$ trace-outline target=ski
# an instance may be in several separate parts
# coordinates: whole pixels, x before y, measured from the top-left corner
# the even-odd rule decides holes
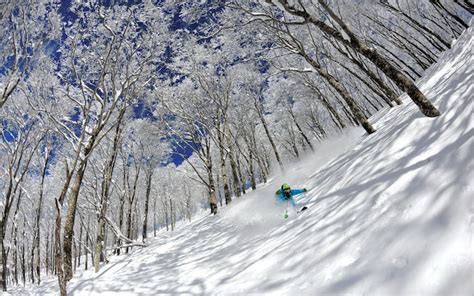
[[[299,211],[296,212],[299,213],[300,213],[306,210],[307,209],[309,208],[307,206],[303,206]]]

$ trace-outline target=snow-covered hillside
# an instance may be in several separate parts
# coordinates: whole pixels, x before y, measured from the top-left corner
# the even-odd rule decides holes
[[[352,130],[342,138],[328,140],[314,155],[291,167],[285,176],[276,176],[265,185],[233,202],[232,206],[220,210],[218,216],[203,216],[171,233],[162,232],[152,244],[127,256],[116,257],[96,275],[91,271],[77,274],[68,287],[72,295],[156,295],[161,294],[238,295],[258,294],[284,295],[474,295],[474,185],[473,97],[474,65],[473,61],[474,35],[471,27],[424,77],[419,86],[443,114],[435,119],[424,117],[407,97],[403,106],[386,109],[371,119],[378,131],[369,137],[360,130]],[[310,208],[301,214],[291,213],[287,220],[283,219],[284,208],[274,203],[274,192],[284,180],[296,187],[306,187],[310,191],[296,200],[301,204]],[[12,294],[57,294],[56,278],[49,278],[39,287],[11,290]],[[337,154],[336,158],[323,165],[329,157]]]

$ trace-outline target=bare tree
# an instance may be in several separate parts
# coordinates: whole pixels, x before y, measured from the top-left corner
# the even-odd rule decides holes
[[[23,80],[29,75],[32,68],[42,59],[47,58],[45,53],[48,46],[53,46],[49,42],[57,37],[59,33],[58,27],[59,19],[54,10],[55,6],[47,1],[37,1],[27,0],[15,1],[8,0],[0,2],[0,62],[3,72],[0,76],[0,110],[10,98]],[[38,19],[44,19],[39,29],[35,21]],[[51,5],[51,10],[47,12],[45,8],[47,5]]]
[[[418,88],[415,83],[396,67],[394,66],[372,46],[357,36],[357,35],[333,10],[324,0],[318,0],[317,2],[324,11],[337,25],[333,26],[329,25],[313,13],[312,10],[300,1],[294,5],[285,0],[264,1],[271,4],[274,9],[284,12],[288,15],[296,18],[292,20],[278,19],[269,13],[261,12],[254,12],[254,10],[243,7],[237,3],[231,7],[235,7],[246,10],[252,16],[259,18],[268,23],[272,23],[276,22],[288,26],[303,26],[310,24],[316,27],[323,33],[328,35],[351,48],[359,53],[369,60],[391,79],[396,83],[398,87],[407,93],[423,114],[429,117],[435,117],[441,114],[431,103]],[[317,66],[312,60],[307,60],[313,67]]]
[[[4,123],[2,127],[0,147],[3,151],[2,154],[8,156],[1,159],[3,160],[1,175],[2,173],[6,185],[3,191],[2,210],[0,220],[2,228],[0,239],[1,257],[1,283],[3,291],[7,290],[6,278],[7,274],[7,254],[5,250],[5,235],[11,209],[16,197],[21,189],[21,186],[30,168],[31,162],[44,136],[45,135],[34,128],[34,122],[39,119],[35,117],[29,117],[25,118],[22,111],[15,106],[9,109],[11,116],[4,118]]]
[[[123,127],[123,120],[126,108],[125,108],[120,111],[117,121],[111,151],[104,170],[104,175],[101,186],[100,202],[99,207],[98,214],[97,234],[95,242],[95,255],[94,260],[95,272],[99,272],[100,268],[101,257],[103,257],[104,242],[106,226],[106,218],[108,209],[108,205],[110,201],[110,194],[112,183],[112,178],[118,154],[120,149]]]
[[[30,263],[32,271],[32,281],[34,281],[34,276],[36,272],[37,282],[39,286],[41,282],[41,256],[40,245],[41,231],[40,233],[41,226],[40,224],[42,212],[44,195],[45,179],[51,156],[50,152],[51,146],[49,142],[51,139],[46,138],[47,142],[44,144],[44,148],[39,157],[40,159],[43,158],[41,171],[41,178],[39,191],[39,195],[37,203],[35,215],[35,219],[33,231],[33,245],[31,249],[31,263]],[[35,272],[33,270],[36,265]]]
[[[61,226],[60,216],[64,201],[67,197],[67,212],[64,225],[63,252],[57,251],[56,262],[62,296],[66,294],[66,284],[72,278],[73,270],[72,258],[75,218],[81,187],[90,157],[98,145],[117,124],[121,111],[131,105],[137,94],[134,89],[140,89],[148,83],[153,59],[155,55],[155,40],[137,29],[145,25],[154,25],[155,19],[148,23],[139,20],[135,13],[138,7],[128,9],[114,6],[107,10],[96,3],[86,4],[75,4],[78,13],[88,13],[87,5],[92,5],[97,14],[88,16],[88,27],[83,27],[80,23],[67,27],[68,40],[64,44],[68,49],[61,61],[60,83],[50,90],[49,99],[35,101],[31,99],[31,104],[46,114],[53,123],[57,131],[63,135],[63,139],[72,148],[62,193],[57,201],[57,227]],[[92,37],[101,39],[102,43],[91,47],[89,43],[80,41]],[[56,246],[62,241],[56,236]],[[109,14],[114,14],[114,19],[109,18]],[[56,234],[60,234],[58,228]]]

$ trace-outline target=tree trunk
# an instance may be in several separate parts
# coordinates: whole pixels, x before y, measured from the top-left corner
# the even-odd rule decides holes
[[[382,99],[385,103],[391,107],[393,107],[392,101],[394,101],[399,105],[403,104],[402,103],[402,102],[395,93],[380,81],[381,82],[383,86],[376,84],[380,87],[378,88],[385,87],[382,89],[383,93],[382,93],[373,86],[365,79],[350,69],[342,63],[337,61],[335,61],[337,64],[343,68],[349,73],[356,78],[362,83],[368,87],[372,92]],[[370,74],[372,75],[371,80],[373,81],[372,77],[377,79],[379,78],[373,73]],[[368,76],[368,73],[364,71],[364,74],[365,72]]]
[[[84,250],[85,256],[85,270],[88,270],[89,266],[88,261],[89,263],[89,255],[88,257],[89,252],[88,248],[89,244],[90,230],[90,217],[89,215],[87,220],[86,235],[86,241]],[[91,260],[92,262],[93,254],[93,253],[91,253]]]
[[[309,116],[311,120],[312,121],[306,123],[308,127],[312,130],[312,132],[316,139],[321,139],[327,134],[321,125],[321,124],[318,118],[314,112],[314,108],[310,103],[309,110]],[[331,117],[336,127],[340,128],[339,127],[336,121]]]
[[[170,211],[169,213],[170,219],[171,231],[174,231],[174,220],[173,222],[174,210],[173,203],[171,197],[168,198],[169,202],[169,207]]]
[[[34,266],[36,263],[36,276],[38,281],[38,285],[42,284],[41,283],[40,270],[41,272],[40,264],[41,260],[40,255],[40,236],[41,238],[40,229],[41,231],[40,223],[40,219],[42,210],[44,191],[44,183],[47,169],[49,161],[49,151],[45,151],[46,155],[44,165],[42,171],[40,188],[38,204],[36,208],[35,224],[34,228],[33,241],[31,253],[32,259],[31,266],[32,270],[32,282],[34,282]],[[36,255],[36,261],[34,260]]]
[[[318,27],[327,33],[331,31],[330,35],[350,46],[352,48],[360,53],[371,61],[391,79],[396,83],[398,87],[407,93],[408,95],[419,108],[423,114],[429,117],[436,117],[440,115],[440,113],[431,103],[418,88],[415,83],[392,65],[373,48],[365,44],[354,35],[342,21],[329,7],[323,0],[317,0],[331,16],[343,29],[349,36],[351,40],[348,42],[344,39],[340,33],[333,30],[324,30],[328,27],[321,22],[316,22]],[[448,48],[451,46],[447,43]]]
[[[0,281],[3,291],[7,291],[7,280],[8,272],[7,267],[8,253],[5,247],[5,234],[11,207],[13,204],[15,196],[19,191],[19,196],[17,200],[17,211],[22,192],[19,188],[27,172],[32,158],[41,141],[41,139],[37,141],[27,157],[24,159],[25,154],[30,132],[28,131],[23,137],[21,143],[17,146],[13,155],[13,160],[11,161],[6,169],[8,173],[8,180],[4,180],[3,183],[7,188],[2,197],[3,210],[0,216],[0,220],[2,221],[2,229],[0,233],[1,271],[1,277]],[[17,169],[13,169],[16,165]],[[26,273],[25,269],[22,273]],[[22,167],[21,170],[18,168]]]
[[[55,258],[55,250],[54,245],[55,247],[54,234],[55,236],[54,229],[54,223],[52,226],[52,230],[50,234],[50,251],[49,255],[50,259],[50,274],[54,275],[58,275],[57,274],[55,266],[56,263]]]
[[[217,214],[217,196],[216,196],[214,180],[213,175],[213,170],[212,157],[210,148],[211,148],[209,141],[210,140],[205,140],[207,141],[202,148],[202,153],[205,157],[206,173],[207,171],[208,180],[207,184],[208,190],[208,199],[210,207],[211,213],[213,215]]]
[[[191,222],[192,210],[192,198],[191,193],[187,185],[186,186],[185,190],[186,198],[186,210],[188,221]]]
[[[237,166],[237,173],[238,171],[239,178],[241,181],[241,188],[242,194],[246,194],[246,179],[243,175],[242,173],[241,164],[238,156],[237,158],[236,164]]]
[[[61,210],[62,204],[56,199],[56,213],[55,236],[55,260],[56,272],[57,272],[60,291],[60,296],[66,296],[67,294],[66,285],[67,287],[67,282],[65,278],[63,267],[61,241]]]
[[[290,107],[289,112],[290,114],[296,127],[297,127],[299,133],[303,138],[306,143],[307,143],[311,150],[312,151],[314,151],[314,148],[312,144],[307,136],[304,132],[303,130],[296,119],[296,117],[292,109]]]
[[[257,113],[264,129],[265,133],[266,134],[271,146],[276,159],[279,165],[281,171],[283,171],[284,170],[282,161],[279,154],[273,138],[270,133],[265,119],[263,115],[262,110],[260,110],[259,103],[257,99],[258,98],[254,98],[254,103],[257,110]]]
[[[433,4],[435,7],[439,7],[441,9],[451,18],[455,20],[459,25],[463,27],[463,29],[467,29],[469,26],[467,23],[458,16],[450,11],[442,4],[440,0],[430,0],[429,2]],[[456,0],[453,2],[457,2]],[[466,1],[465,1],[466,3],[468,2]]]
[[[251,186],[252,190],[256,190],[257,185],[254,168],[253,161],[254,163],[254,155],[253,148],[249,146],[248,145],[249,153],[249,171]]]
[[[55,199],[55,205],[56,213],[54,235],[54,246],[55,254],[54,258],[55,262],[55,268],[58,278],[58,282],[61,296],[66,296],[67,292],[66,288],[67,284],[63,267],[63,257],[61,245],[61,235],[62,213],[62,209],[63,205],[73,174],[74,168],[76,165],[75,163],[70,171],[66,161],[65,172],[66,179],[59,197]]]
[[[224,141],[226,137],[222,136],[226,133],[225,129],[225,125],[224,127],[224,131],[219,131],[218,129],[218,135],[217,133],[219,145],[220,165],[220,170],[222,177],[222,181],[224,193],[224,196],[226,205],[230,204],[232,200],[229,185],[229,181],[227,173],[226,162],[226,153]]]
[[[336,126],[337,127],[342,130],[346,127],[346,125],[336,110],[329,102],[325,95],[321,92],[308,75],[304,75],[302,79],[304,79],[304,85],[310,89],[314,92],[317,99],[326,109],[328,111]]]
[[[133,200],[129,200],[129,205],[127,217],[127,238],[132,239],[132,220],[133,204]],[[125,253],[128,254],[130,248],[127,246],[125,250]]]
[[[45,269],[46,275],[49,275],[50,273],[50,244],[51,246],[50,238],[50,234],[48,229],[48,232],[46,236],[45,257]]]
[[[1,280],[0,278],[2,289],[3,291],[7,291],[6,274],[7,263],[6,260],[6,253],[4,243],[4,228],[5,230],[4,224],[3,217],[0,217],[0,242],[1,254],[0,261],[1,275]]]
[[[121,196],[119,214],[119,229],[121,230],[123,229],[124,219],[123,220],[124,214],[125,196],[123,193]],[[120,252],[121,248],[120,249],[121,244],[121,240],[119,237],[117,241],[117,245],[116,254],[120,256]],[[124,185],[125,187],[125,182]]]
[[[73,270],[74,274],[76,272],[77,264],[77,242],[75,241],[73,241],[73,253],[74,259]]]
[[[112,182],[112,178],[118,154],[119,150],[120,142],[122,131],[122,121],[124,117],[125,112],[125,108],[122,108],[119,114],[117,121],[111,154],[106,166],[104,173],[104,178],[102,182],[100,210],[99,213],[97,229],[95,245],[94,262],[95,270],[96,274],[100,269],[101,258],[103,253],[106,222],[106,217],[108,209],[109,197],[110,193],[110,189]]]
[[[319,65],[315,60],[310,57],[303,51],[301,51],[300,54],[319,74],[323,78],[333,87],[346,103],[352,113],[368,134],[375,132],[375,130],[369,122],[367,117],[363,113],[355,101],[352,97],[339,81],[328,72]]]
[[[216,195],[214,182],[212,174],[212,164],[211,162],[208,166],[207,171],[208,169],[208,180],[209,184],[208,186],[209,202],[210,206],[211,214],[217,214],[217,197]]]
[[[423,35],[427,35],[431,36],[437,40],[437,41],[448,49],[452,48],[451,47],[450,43],[445,40],[439,35],[420,23],[409,15],[393,6],[387,2],[384,2],[382,5],[395,13],[403,16],[408,20],[415,26],[420,30],[423,31]],[[327,12],[339,23],[340,19],[334,13],[328,6],[328,5],[322,2],[326,0],[318,0],[320,4],[324,7]],[[347,26],[343,25],[345,26],[344,31],[346,31]],[[336,18],[335,18],[332,16],[336,16]],[[353,39],[351,35],[351,39]]]
[[[83,238],[83,226],[81,222],[80,229],[79,240],[78,244],[79,244],[78,248],[78,252],[77,257],[78,259],[76,267],[80,267],[81,263],[82,250],[83,244],[82,242]]]
[[[168,206],[166,206],[164,210],[164,214],[165,214],[164,216],[166,228],[166,231],[169,231],[169,225]],[[164,203],[167,204],[166,200],[165,199]]]
[[[18,240],[18,223],[14,223],[13,243],[14,248],[13,252],[13,262],[14,266],[13,273],[13,281],[17,286],[19,282],[18,277],[18,265],[19,267],[18,260],[19,245]]]
[[[148,214],[149,210],[149,202],[151,190],[152,183],[152,179],[154,168],[155,167],[149,167],[146,173],[146,190],[145,201],[144,218],[142,230],[142,240],[144,244],[145,242],[147,236]]]
[[[128,199],[129,203],[127,219],[127,237],[132,240],[132,219],[133,207],[136,195],[137,188],[139,176],[140,174],[140,167],[137,167],[132,189],[129,193]],[[128,255],[129,251],[129,247],[126,247],[125,251]]]
[[[73,276],[72,247],[73,240],[74,234],[74,227],[76,214],[77,204],[79,193],[84,175],[87,165],[87,160],[83,160],[79,165],[78,171],[77,171],[73,185],[70,192],[71,192],[68,199],[68,208],[65,222],[64,226],[63,243],[63,256],[64,260],[63,264],[64,272],[64,278],[67,284],[72,278]],[[89,153],[85,153],[86,156]]]
[[[216,175],[216,182],[215,182],[217,185],[216,192],[217,190],[216,196],[217,194],[217,200],[218,200],[221,207],[223,206],[222,191],[221,193],[220,186],[221,183],[220,178],[220,170]]]
[[[26,247],[25,249],[26,241],[27,241],[25,232],[26,226],[26,217],[24,217],[23,220],[22,239],[22,248],[21,257],[22,275],[22,281],[25,286],[26,280],[26,269],[27,271],[26,262]]]
[[[335,119],[335,123],[341,130],[345,128],[346,128],[346,123],[345,125],[344,121],[336,110],[322,94],[320,100],[322,104],[329,112],[332,118],[333,117]]]
[[[453,0],[453,1],[471,14],[474,14],[474,5],[469,2],[469,0]]]
[[[368,59],[381,70],[391,79],[396,83],[399,88],[406,92],[411,99],[418,107],[423,114],[429,117],[435,117],[440,115],[440,113],[431,103],[418,88],[415,83],[390,63],[373,48],[364,43],[352,33],[344,22],[332,11],[324,0],[318,0],[318,2],[324,9],[338,24],[350,38],[350,41],[347,41],[340,32],[314,17],[305,10],[296,10],[294,7],[290,6],[286,0],[278,0],[280,2],[288,13],[301,17],[313,24],[325,33],[331,36],[350,47],[361,54]]]
[[[157,219],[155,218],[157,218],[156,209],[156,196],[153,200],[153,227],[154,237],[156,237],[157,233],[157,222],[156,224]]]
[[[398,105],[402,105],[403,103],[400,98],[399,95],[378,76],[373,72],[366,67],[362,62],[361,65],[363,70],[378,87],[378,88],[382,90],[385,95],[387,95],[388,98],[393,101]]]
[[[229,156],[231,169],[232,179],[233,188],[234,194],[238,197],[242,196],[241,195],[241,190],[240,181],[237,169],[237,166],[234,155],[234,151],[230,144],[229,146],[228,144],[229,150]]]

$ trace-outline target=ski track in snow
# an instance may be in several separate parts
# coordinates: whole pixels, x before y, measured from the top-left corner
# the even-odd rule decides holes
[[[115,257],[96,275],[91,271],[79,272],[67,288],[71,295],[156,295],[160,294],[241,295],[255,294],[280,295],[474,295],[474,274],[473,267],[474,192],[472,182],[474,178],[473,109],[473,29],[469,28],[437,64],[429,69],[418,85],[442,112],[442,117],[425,118],[407,97],[403,98],[405,105],[384,110],[370,118],[378,132],[367,137],[360,128],[351,130],[343,137],[337,137],[322,144],[313,155],[289,168],[284,176],[275,177],[255,191],[233,201],[230,207],[222,208],[217,216],[202,215],[187,225],[183,224],[173,233],[161,232],[148,248],[134,250],[133,254]],[[300,215],[292,212],[286,221],[282,216],[285,207],[275,204],[274,193],[283,181],[295,187],[306,187],[310,191],[296,199],[300,206],[307,205],[308,209]],[[56,279],[48,277],[40,287],[15,288],[11,293],[18,295],[39,295],[56,294]]]

